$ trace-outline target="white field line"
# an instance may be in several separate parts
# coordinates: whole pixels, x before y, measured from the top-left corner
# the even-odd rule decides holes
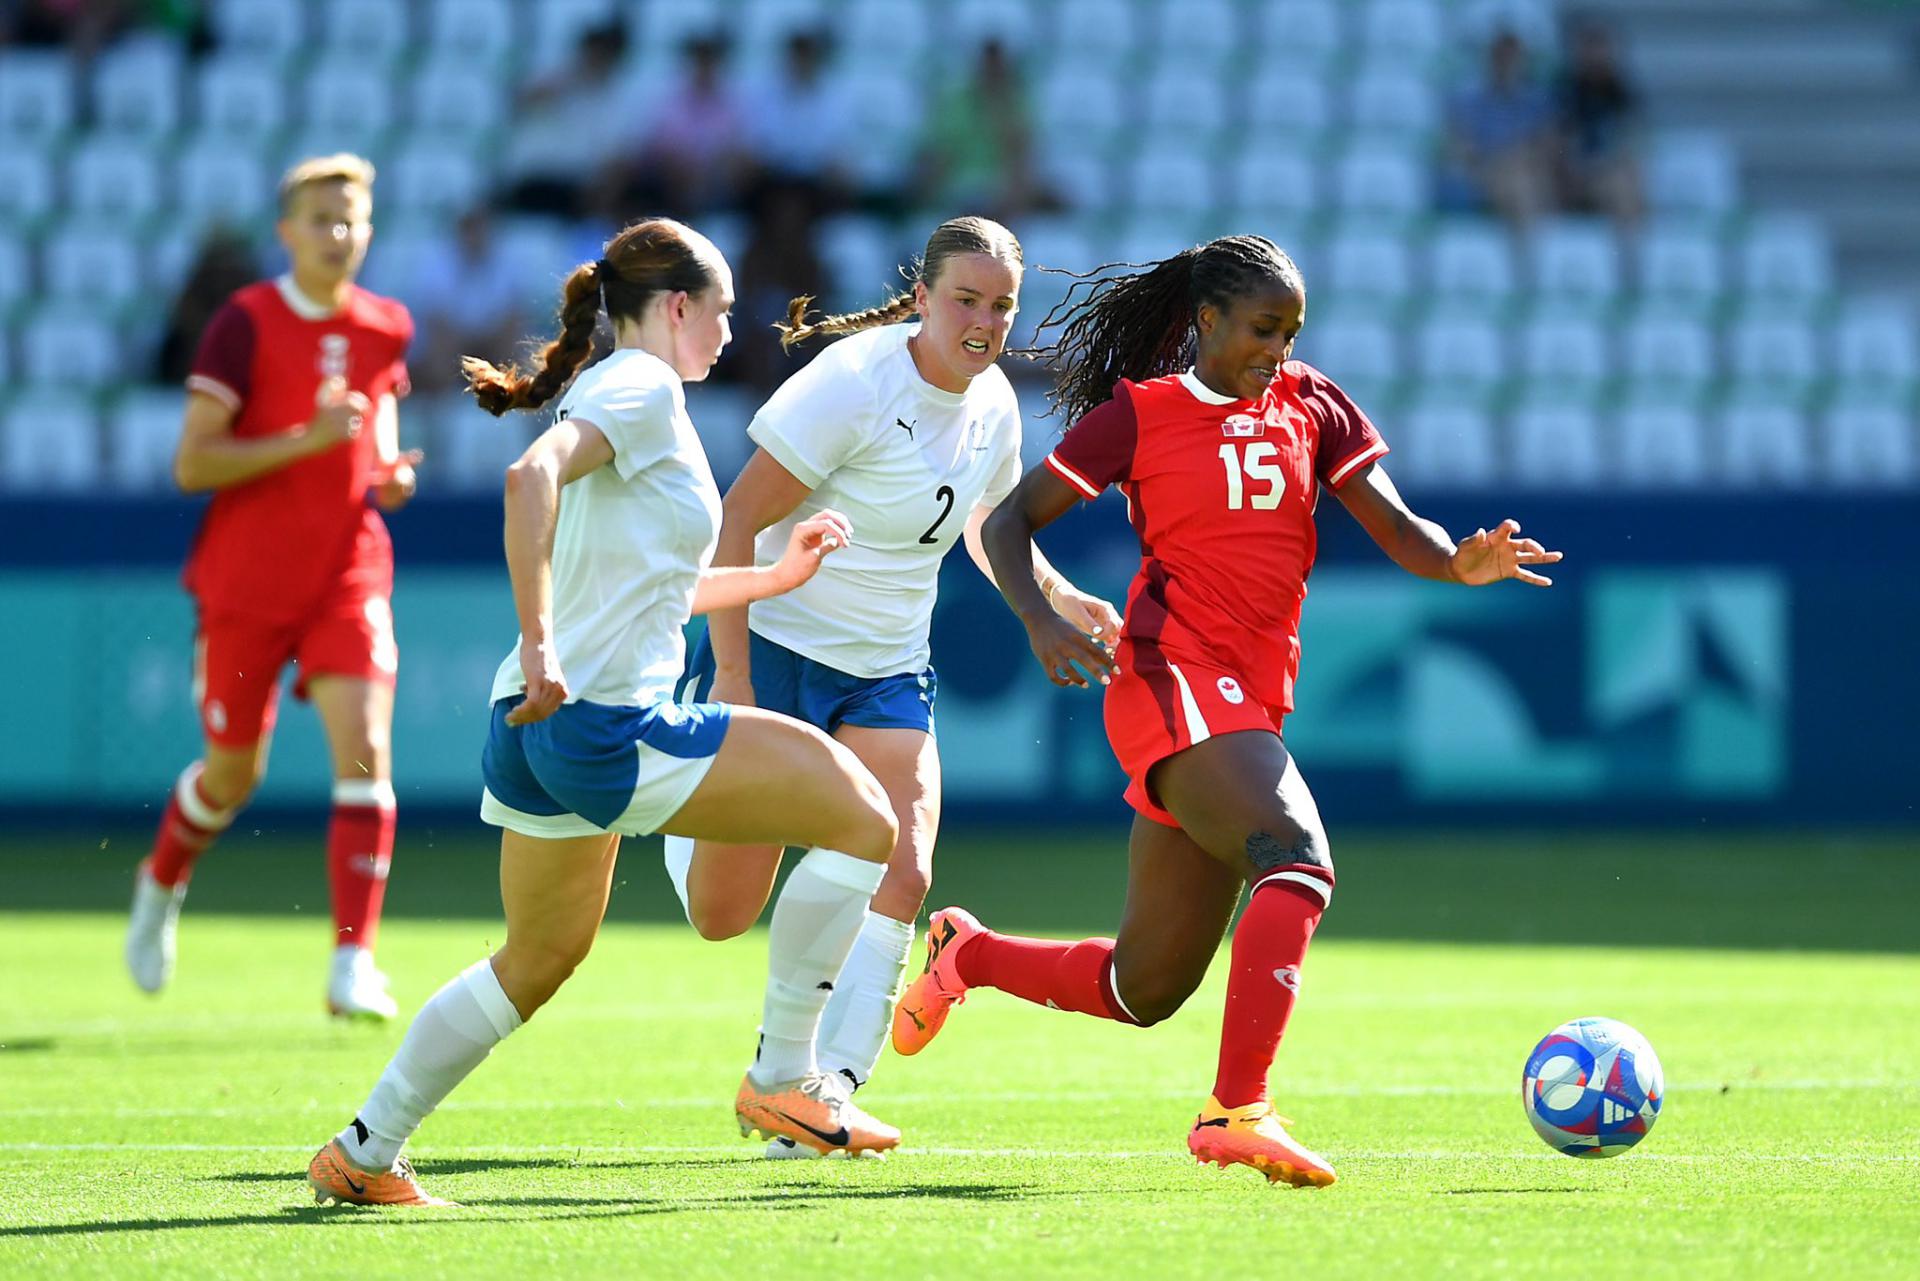
[[[284,1113],[350,1111],[351,1102],[309,1099],[302,1102],[266,1103],[239,1106],[148,1108],[133,1107],[33,1106],[0,1107],[0,1116],[41,1117],[184,1118],[254,1118]],[[722,1094],[630,1100],[618,1098],[447,1101],[437,1112],[514,1113],[591,1111],[724,1110],[728,1103]],[[1748,1082],[1726,1081],[1668,1084],[1667,1099],[1677,1094],[1717,1096],[1724,1086],[1729,1092],[1920,1091],[1920,1080],[1860,1079],[1804,1079]],[[1519,1082],[1500,1086],[1409,1085],[1405,1086],[1288,1086],[1277,1092],[1287,1098],[1500,1098],[1519,1094]],[[1058,1104],[1060,1093],[1032,1091],[973,1091],[956,1093],[884,1093],[885,1105],[919,1106],[964,1101],[972,1103]],[[1082,1102],[1192,1100],[1192,1089],[1077,1091],[1071,1097]]]
[[[760,1160],[758,1145],[612,1145],[570,1144],[430,1146],[416,1151],[429,1164],[436,1158],[540,1155],[613,1157],[646,1155],[737,1156],[744,1164]],[[312,1144],[80,1143],[0,1142],[0,1152],[43,1153],[278,1153],[310,1155],[315,1149]],[[1154,1160],[1189,1163],[1192,1156],[1165,1148],[1147,1151],[1061,1151],[1056,1149],[1007,1147],[985,1148],[939,1146],[902,1148],[897,1155],[973,1159],[1017,1158],[1086,1161]],[[1770,1154],[1747,1152],[1723,1154],[1684,1154],[1641,1152],[1631,1154],[1631,1160],[1687,1164],[1790,1163],[1817,1165],[1894,1165],[1920,1163],[1920,1154]],[[1332,1152],[1342,1160],[1486,1162],[1527,1161],[1563,1162],[1571,1159],[1552,1152],[1482,1152],[1447,1150],[1355,1150]]]

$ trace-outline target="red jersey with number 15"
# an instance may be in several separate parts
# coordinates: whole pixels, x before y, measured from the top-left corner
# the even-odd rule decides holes
[[[1314,513],[1320,485],[1336,488],[1389,449],[1371,422],[1329,378],[1302,362],[1286,362],[1258,401],[1216,394],[1190,372],[1141,382],[1119,381],[1112,400],[1089,412],[1068,430],[1045,464],[1086,499],[1097,498],[1109,483],[1120,486],[1141,544],[1142,563],[1128,594],[1123,640],[1159,646],[1169,658],[1233,671],[1261,703],[1290,712],[1299,659],[1298,620],[1317,546]]]
[[[371,415],[355,439],[252,480],[215,492],[201,525],[183,577],[205,613],[238,614],[278,623],[297,623],[338,588],[386,598],[391,592],[392,552],[384,522],[365,500],[377,463],[376,433]],[[404,396],[409,386],[403,358],[414,328],[405,306],[352,285],[344,307],[322,313],[284,277],[239,289],[207,324],[186,386],[222,402],[236,413],[230,431],[241,439],[288,433],[313,419],[322,380],[339,375],[377,408],[385,395]]]

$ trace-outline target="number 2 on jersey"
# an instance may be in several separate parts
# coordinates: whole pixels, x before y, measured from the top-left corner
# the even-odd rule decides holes
[[[1218,451],[1227,472],[1228,510],[1241,510],[1247,503],[1245,479],[1267,482],[1267,492],[1251,494],[1249,503],[1254,510],[1271,510],[1279,506],[1285,491],[1285,472],[1273,460],[1279,450],[1271,441],[1255,440],[1242,447],[1233,443],[1223,443]]]
[[[956,494],[951,486],[941,485],[936,492],[936,499],[945,503],[940,514],[917,541],[921,544],[929,545],[937,543],[936,531],[952,511]]]

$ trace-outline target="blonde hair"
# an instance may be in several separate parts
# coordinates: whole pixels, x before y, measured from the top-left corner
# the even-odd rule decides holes
[[[910,285],[923,282],[932,287],[948,259],[962,254],[983,253],[1023,270],[1024,256],[1018,240],[1008,228],[993,220],[977,216],[962,216],[942,222],[929,237],[923,256],[906,272]],[[807,311],[814,299],[811,295],[792,298],[786,323],[775,322],[785,350],[819,335],[840,336],[905,320],[916,312],[915,298],[910,290],[892,295],[883,304],[858,311],[807,319]]]
[[[342,152],[302,160],[290,167],[283,175],[278,186],[278,202],[282,216],[289,210],[298,192],[312,185],[336,181],[358,186],[370,194],[376,175],[374,164],[357,154]]]

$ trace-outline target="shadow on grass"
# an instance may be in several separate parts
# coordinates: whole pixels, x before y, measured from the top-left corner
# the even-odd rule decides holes
[[[52,1037],[14,1038],[0,1043],[0,1053],[12,1054],[41,1053],[51,1052],[58,1048],[58,1042]]]
[[[529,1196],[483,1197],[446,1210],[418,1208],[395,1210],[354,1206],[291,1206],[249,1214],[85,1221],[0,1228],[0,1239],[131,1233],[210,1228],[306,1225],[320,1227],[371,1226],[405,1224],[409,1231],[422,1226],[456,1226],[476,1222],[549,1222],[572,1219],[604,1219],[679,1214],[706,1214],[744,1206],[778,1210],[796,1210],[866,1200],[905,1201],[1014,1202],[1074,1195],[1068,1191],[1043,1189],[1029,1184],[975,1184],[947,1186],[868,1187],[802,1186],[760,1189],[707,1196]],[[283,1171],[270,1174],[249,1173],[248,1181],[288,1181]],[[495,1207],[551,1211],[527,1215],[489,1214]]]

